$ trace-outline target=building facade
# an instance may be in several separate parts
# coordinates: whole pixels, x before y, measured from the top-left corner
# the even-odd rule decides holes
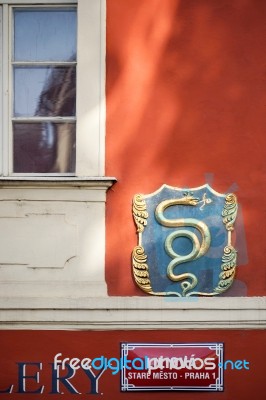
[[[258,399],[263,399],[263,375],[265,347],[265,303],[266,285],[263,249],[264,245],[265,141],[263,129],[265,118],[265,3],[259,0],[212,1],[208,0],[46,0],[4,0],[0,2],[1,20],[1,174],[0,314],[1,318],[0,398],[21,398],[21,394],[34,393],[37,398],[71,398],[80,392],[85,398],[99,395],[105,399],[178,397],[182,399],[213,398],[247,400],[255,391]],[[149,195],[165,184],[173,187],[193,189],[207,184],[220,193],[236,193],[239,205],[233,240],[238,253],[236,276],[230,289],[221,295],[180,298],[147,294],[136,285],[132,271],[132,252],[138,241],[132,210],[133,196],[138,193]],[[62,359],[120,358],[122,343],[166,344],[223,343],[224,361],[231,360],[224,372],[223,392],[192,390],[172,390],[122,391],[121,374],[110,369],[94,372],[81,368],[67,371],[61,380],[55,373],[52,365],[58,353]]]

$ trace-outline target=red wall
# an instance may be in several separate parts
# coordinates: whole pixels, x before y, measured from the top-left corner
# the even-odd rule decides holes
[[[257,400],[265,400],[265,376],[264,360],[265,336],[263,331],[232,331],[228,332],[222,331],[193,331],[111,331],[107,332],[57,331],[0,331],[1,354],[0,363],[0,392],[6,389],[12,384],[14,385],[12,394],[0,394],[0,399],[19,400],[17,399],[51,400],[80,398],[85,399],[98,398],[110,400],[117,400],[121,399],[132,400],[139,399],[148,400],[152,399],[156,400],[169,399],[189,400],[197,398],[199,400],[211,400],[215,397],[220,400],[249,400],[253,394]],[[113,375],[109,369],[99,379],[99,395],[85,394],[91,391],[90,382],[81,371],[77,371],[75,376],[70,381],[83,395],[70,394],[66,388],[60,384],[59,390],[64,391],[64,395],[58,394],[51,394],[51,366],[57,353],[62,353],[62,358],[66,357],[83,359],[104,356],[108,358],[115,357],[120,359],[120,342],[163,342],[167,343],[184,342],[224,342],[225,350],[225,360],[246,360],[249,364],[250,369],[233,370],[226,369],[224,375],[224,392],[215,393],[211,392],[198,393],[180,392],[170,393],[158,392],[120,393],[120,374]],[[33,391],[44,385],[43,394],[16,393],[18,389],[18,364],[23,362],[42,363],[42,369],[39,376],[39,384],[32,378],[26,378],[25,391]],[[39,369],[35,366],[26,366],[25,375],[34,376]]]
[[[264,158],[266,115],[265,67],[266,63],[265,41],[266,33],[266,2],[257,0],[107,0],[107,114],[106,175],[117,177],[118,183],[108,192],[107,207],[107,236],[106,277],[110,295],[142,295],[141,291],[135,287],[131,273],[131,251],[138,241],[131,213],[132,196],[138,192],[146,194],[158,189],[163,183],[181,187],[194,187],[209,182],[215,190],[223,193],[233,190],[237,195],[243,211],[246,239],[239,247],[239,263],[236,283],[239,287],[238,295],[261,296],[266,294],[264,258],[265,216],[265,162]]]

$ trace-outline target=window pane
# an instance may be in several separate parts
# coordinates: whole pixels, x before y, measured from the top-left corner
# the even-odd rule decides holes
[[[76,59],[76,8],[70,8],[32,9],[21,9],[14,9],[14,61],[72,61]]]
[[[76,70],[75,66],[61,67],[14,67],[14,116],[18,117],[47,116],[75,116],[76,97]]]
[[[15,122],[13,125],[13,155],[14,173],[66,173],[75,171],[75,123],[54,123],[50,122],[40,123],[27,123]]]

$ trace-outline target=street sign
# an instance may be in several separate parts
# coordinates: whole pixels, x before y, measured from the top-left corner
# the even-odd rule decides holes
[[[121,355],[124,360],[123,367],[121,374],[121,390],[129,392],[138,391],[223,391],[223,343],[121,343]]]

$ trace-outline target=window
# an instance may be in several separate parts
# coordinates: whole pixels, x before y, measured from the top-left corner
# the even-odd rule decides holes
[[[13,28],[12,41],[12,74],[13,88],[12,92],[13,172],[29,173],[33,172],[40,173],[60,173],[75,172],[75,118],[76,112],[75,108],[76,88],[76,10],[72,8],[15,7],[12,11]]]
[[[105,0],[59,0],[55,1],[27,0],[1,0],[0,5],[0,20],[2,36],[0,46],[2,64],[1,131],[2,146],[1,175],[6,177],[21,175],[99,176],[103,176],[104,144],[104,121],[105,117],[104,98],[104,79],[105,69],[103,64],[105,48],[105,31],[102,22],[104,16]]]

